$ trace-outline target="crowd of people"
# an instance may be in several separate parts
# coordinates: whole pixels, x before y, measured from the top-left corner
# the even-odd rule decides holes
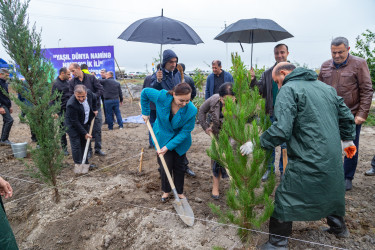
[[[266,181],[274,171],[275,155],[275,147],[287,148],[288,164],[285,171],[281,158],[279,164],[281,180],[275,195],[275,208],[269,223],[270,238],[261,249],[286,249],[288,245],[288,237],[292,234],[292,221],[313,221],[326,217],[328,226],[326,231],[340,237],[349,237],[349,232],[345,224],[345,192],[353,188],[352,182],[358,162],[358,152],[361,127],[366,120],[370,109],[373,93],[371,78],[366,61],[349,53],[350,48],[347,38],[337,37],[331,41],[331,59],[322,64],[319,75],[315,71],[295,66],[288,62],[289,49],[286,44],[279,44],[274,47],[275,64],[263,73],[258,81],[253,69],[249,69],[250,87],[257,86],[260,94],[266,101],[266,111],[272,122],[271,127],[260,136],[260,147],[273,151],[273,156],[261,181]],[[162,192],[161,201],[166,203],[171,193],[171,187],[159,157],[163,155],[180,199],[187,199],[184,193],[184,182],[185,174],[196,175],[189,167],[187,153],[192,144],[191,133],[195,126],[197,113],[199,123],[206,134],[217,137],[224,121],[223,110],[227,98],[235,99],[236,94],[233,90],[233,76],[228,72],[224,71],[220,60],[212,60],[212,74],[207,77],[205,101],[198,111],[192,102],[196,94],[195,82],[184,74],[185,65],[178,63],[178,56],[171,50],[164,50],[162,61],[153,75],[146,77],[141,95],[142,118],[151,124],[160,147],[157,151]],[[85,143],[88,138],[95,138],[94,153],[103,156],[101,136],[102,116],[100,103],[103,102],[106,121],[109,130],[113,129],[115,115],[120,129],[124,128],[119,107],[123,101],[120,84],[113,77],[113,72],[107,72],[103,68],[100,81],[88,72],[84,65],[73,63],[67,68],[61,68],[52,89],[61,93],[61,109],[58,115],[65,115],[64,125],[69,136],[74,163],[81,164]],[[9,131],[13,124],[11,102],[6,95],[0,92],[0,111],[4,120],[0,143],[9,144]],[[211,198],[220,199],[219,184],[221,179],[229,176],[225,168],[216,162],[211,161],[213,184]],[[239,147],[242,155],[251,155],[256,142],[250,141]],[[0,194],[8,196],[11,191],[9,184],[0,178]],[[0,86],[7,92],[7,71],[0,69]],[[370,170],[365,173],[369,176],[375,176],[375,155]],[[67,141],[65,135],[61,140],[62,148],[67,152]],[[95,118],[93,134],[89,134],[89,124]],[[155,144],[150,135],[148,147],[153,148]],[[346,153],[342,162],[342,151]],[[91,169],[96,167],[90,164]],[[181,65],[182,70],[176,66]]]

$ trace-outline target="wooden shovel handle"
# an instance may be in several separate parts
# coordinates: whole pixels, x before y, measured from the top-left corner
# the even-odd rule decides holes
[[[94,127],[94,122],[96,117],[94,117],[91,122],[89,131],[89,135],[92,135],[93,125]]]

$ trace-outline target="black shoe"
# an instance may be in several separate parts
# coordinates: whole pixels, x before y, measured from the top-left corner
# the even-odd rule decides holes
[[[0,143],[2,145],[10,145],[13,143],[11,141],[7,140],[1,140]]]
[[[187,168],[186,171],[187,174],[192,177],[196,177],[196,175],[191,169]]]
[[[151,149],[155,147],[153,145],[149,145],[148,148]]]
[[[64,150],[64,155],[67,156],[69,155],[69,152],[66,150]]]
[[[94,170],[98,168],[96,165],[92,164],[90,164],[89,168],[89,172],[90,171]]]
[[[106,156],[106,153],[102,152],[104,151],[99,150],[95,150],[95,154],[101,156]]]
[[[267,170],[264,175],[263,175],[261,180],[264,182],[267,181],[271,172],[270,170]]]
[[[220,195],[213,195],[212,193],[211,198],[213,198],[215,200],[219,200],[220,199]]]
[[[372,167],[370,170],[365,172],[365,175],[368,176],[375,176],[375,167]]]
[[[345,179],[345,187],[346,191],[348,191],[352,189],[352,180],[348,179]]]
[[[344,218],[340,216],[330,215],[331,216],[327,216],[327,223],[329,226],[329,228],[323,228],[323,231],[327,232],[334,235],[339,238],[348,238],[350,234],[345,224],[345,222]]]

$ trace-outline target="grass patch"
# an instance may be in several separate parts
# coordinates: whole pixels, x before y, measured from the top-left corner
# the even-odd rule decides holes
[[[365,123],[364,122],[364,126],[375,126],[375,107],[372,107],[370,110],[368,117]]]

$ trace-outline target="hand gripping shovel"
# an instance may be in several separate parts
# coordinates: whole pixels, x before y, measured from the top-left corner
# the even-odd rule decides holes
[[[82,161],[82,164],[78,165],[75,166],[74,172],[77,174],[84,174],[88,173],[90,164],[85,164],[87,156],[88,150],[90,144],[91,138],[88,138],[86,144]],[[95,117],[94,117],[91,122],[90,126],[89,135],[93,134],[92,133],[94,123],[95,119]]]
[[[175,199],[173,202],[173,205],[177,213],[183,222],[189,226],[193,226],[194,222],[194,214],[186,198],[185,199],[181,199],[179,198],[174,184],[169,171],[163,155],[159,155],[161,161],[171,187],[174,195]],[[152,128],[150,123],[148,119],[147,121],[147,126],[149,130],[153,140],[158,151],[160,150],[160,148]]]

